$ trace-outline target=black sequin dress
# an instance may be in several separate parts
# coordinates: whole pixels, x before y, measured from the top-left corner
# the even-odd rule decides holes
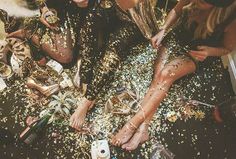
[[[82,66],[81,70],[82,82],[88,84],[86,93],[85,97],[90,100],[94,100],[98,96],[99,92],[111,83],[114,74],[119,67],[120,63],[125,60],[128,55],[127,50],[128,49],[144,40],[144,38],[142,34],[136,25],[128,18],[120,11],[118,7],[114,1],[110,1],[113,5],[111,9],[101,8],[98,13],[88,14],[85,23],[86,27],[82,27],[80,40],[82,61]],[[102,46],[97,47],[96,40],[98,40],[98,36],[97,30],[99,25],[97,25],[100,21],[100,26],[105,33],[105,35]]]

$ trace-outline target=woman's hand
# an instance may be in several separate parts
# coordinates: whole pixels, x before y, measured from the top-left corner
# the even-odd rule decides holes
[[[41,23],[45,25],[47,27],[53,30],[57,30],[58,28],[58,27],[50,25],[45,18],[46,17],[45,14],[49,14],[53,15],[55,14],[46,7],[43,7],[41,10],[42,13],[41,14],[40,19]]]
[[[89,0],[73,0],[77,5],[77,6],[82,8],[86,8],[88,5]]]
[[[198,45],[197,50],[193,50],[189,52],[191,53],[188,53],[194,58],[199,61],[204,61],[209,55],[210,57],[210,55],[214,48],[206,46],[199,46]]]
[[[162,40],[163,40],[166,30],[164,29],[163,29],[153,37],[151,39],[151,43],[152,47],[157,49],[160,45]]]

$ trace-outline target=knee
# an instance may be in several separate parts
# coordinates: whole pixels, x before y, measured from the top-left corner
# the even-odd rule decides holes
[[[154,75],[154,80],[153,78],[154,83],[165,83],[163,82],[168,83],[173,83],[175,81],[174,74],[170,71],[172,70],[166,69],[164,69],[160,71]]]
[[[58,62],[66,64],[71,63],[73,58],[71,54],[70,56],[66,56],[59,59],[61,60]]]
[[[56,54],[59,56],[55,56],[54,59],[59,62],[64,64],[68,64],[68,63],[72,62],[73,58],[73,56],[71,52],[64,52],[63,54],[59,53]]]

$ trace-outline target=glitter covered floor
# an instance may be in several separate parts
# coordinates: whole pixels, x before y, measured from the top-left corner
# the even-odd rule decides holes
[[[221,159],[226,158],[233,159],[236,155],[234,149],[236,145],[235,135],[236,129],[225,125],[216,124],[211,118],[211,109],[202,106],[192,109],[190,113],[186,113],[186,109],[183,109],[184,106],[178,103],[176,99],[181,96],[213,104],[217,104],[233,95],[231,85],[227,71],[223,69],[220,60],[216,60],[208,59],[205,63],[203,68],[194,74],[177,81],[171,89],[167,97],[162,103],[152,123],[149,131],[151,139],[135,151],[131,153],[123,151],[121,149],[110,146],[113,158],[124,159],[135,159],[144,158],[149,159],[154,145],[158,142],[166,147],[179,159],[191,159],[196,158],[203,159],[207,158],[216,159]],[[10,158],[23,159],[27,157],[31,159],[52,158],[64,159],[65,158],[76,158],[87,159],[90,153],[90,143],[96,139],[106,139],[120,128],[132,115],[121,116],[108,113],[104,114],[104,103],[115,91],[119,87],[124,87],[137,90],[142,98],[151,80],[153,60],[156,56],[156,51],[152,50],[147,44],[141,44],[131,50],[132,54],[124,63],[117,73],[114,81],[110,87],[109,91],[104,91],[101,95],[96,108],[91,111],[88,117],[88,122],[93,124],[95,128],[102,132],[95,135],[91,134],[78,134],[66,126],[66,122],[59,121],[55,123],[51,124],[44,138],[31,147],[26,147],[18,143],[13,143],[1,146],[0,153],[0,158]],[[40,111],[46,108],[43,104],[35,103],[33,105],[29,98],[25,96],[25,80],[11,79],[8,83],[8,89],[0,95],[0,126],[16,136],[20,134],[25,127],[25,120],[28,115],[38,115]],[[81,96],[76,90],[63,90],[73,92],[75,96]],[[169,116],[170,112],[174,116],[174,120],[170,120]],[[73,76],[73,71],[65,70],[69,74]]]

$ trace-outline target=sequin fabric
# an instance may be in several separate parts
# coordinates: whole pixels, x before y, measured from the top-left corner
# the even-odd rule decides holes
[[[235,158],[229,153],[235,149],[227,147],[228,133],[232,133],[230,126],[214,124],[214,121],[203,118],[211,116],[209,108],[199,106],[189,110],[186,106],[178,102],[179,97],[184,96],[189,99],[193,99],[212,104],[220,103],[232,95],[230,81],[226,72],[219,58],[209,58],[204,63],[202,70],[193,74],[187,76],[175,82],[154,117],[149,129],[150,139],[139,147],[136,151],[128,152],[122,150],[116,147],[110,146],[112,158],[117,159],[149,159],[153,150],[153,146],[158,142],[169,148],[178,158]],[[91,125],[91,131],[86,133],[71,131],[68,126],[69,117],[65,117],[52,123],[49,127],[43,139],[33,146],[30,150],[21,145],[15,145],[9,148],[9,145],[3,146],[0,154],[5,158],[30,158],[34,159],[36,156],[40,158],[55,158],[90,159],[91,143],[96,140],[103,139],[109,139],[110,135],[115,133],[135,114],[123,115],[115,115],[110,112],[105,114],[104,107],[106,100],[117,93],[117,89],[122,87],[139,92],[141,100],[142,99],[152,79],[153,73],[153,64],[159,53],[146,43],[142,43],[129,50],[123,52],[123,46],[132,46],[133,43],[129,44],[124,40],[126,35],[134,35],[136,41],[141,40],[135,35],[138,33],[136,29],[129,26],[124,30],[116,31],[111,37],[117,35],[119,40],[115,41],[109,38],[113,47],[105,51],[99,63],[94,64],[97,68],[101,68],[101,72],[96,70],[98,81],[99,87],[110,83],[111,77],[109,73],[113,74],[117,70],[109,89],[102,89],[97,97],[97,107],[89,112],[86,118],[88,124]],[[25,85],[25,79],[12,78],[6,81],[8,86],[0,95],[0,102],[1,106],[0,110],[1,126],[5,127],[18,135],[26,126],[25,120],[30,115],[38,116],[41,111],[48,108],[48,102],[52,100],[41,96],[35,99],[30,96],[30,91]],[[84,97],[74,88],[62,90],[63,93],[68,91],[73,93],[72,99],[76,99],[80,100]],[[75,73],[75,68],[63,70],[72,78]],[[60,82],[60,79],[53,72],[48,75],[53,81]],[[111,49],[114,48],[122,52],[117,52]],[[120,68],[116,67],[120,62]],[[96,83],[90,87],[96,87]],[[176,48],[175,43],[172,45]],[[93,91],[91,96],[94,97]],[[172,117],[170,121],[170,113]]]
[[[166,60],[167,62],[165,63],[168,63],[174,59],[179,58],[187,60],[193,60],[193,58],[187,53],[190,51],[191,47],[190,42],[191,42],[193,38],[193,34],[194,30],[189,29],[186,23],[188,16],[187,12],[185,11],[177,23],[173,28],[174,29],[170,30],[164,38],[162,42],[163,45],[166,49],[166,53],[168,54],[168,58]]]
[[[116,14],[115,10],[104,15],[102,14],[97,15],[97,13],[91,13],[86,16],[86,21],[85,25],[81,30],[81,45],[82,67],[81,72],[82,78],[82,82],[88,83],[87,91],[85,97],[90,100],[94,100],[105,85],[109,85],[111,81],[114,74],[118,68],[121,61],[123,61],[127,55],[127,49],[135,45],[140,41],[144,40],[141,33],[136,25],[128,21],[122,20]],[[105,39],[103,45],[99,50],[98,43],[98,32],[97,32],[99,20],[105,22],[105,26],[109,25],[114,27]],[[110,22],[114,22],[116,25],[109,23]]]
[[[108,27],[115,25],[111,23],[114,22],[115,11],[113,7],[107,8],[103,8],[99,6],[99,8],[93,9],[89,9],[83,21],[83,23],[81,27],[80,32],[78,43],[79,47],[79,55],[82,60],[81,71],[81,82],[84,83],[90,83],[91,81],[91,77],[93,76],[92,71],[96,62],[101,56],[101,50],[107,39],[111,31],[112,30]]]
[[[196,107],[194,110],[186,111],[184,106],[178,102],[178,98],[184,95],[186,98],[199,100],[206,103],[215,104],[219,103],[230,97],[231,91],[231,87],[228,79],[220,59],[208,59],[200,72],[192,74],[181,79],[174,84],[168,93],[168,95],[161,104],[160,108],[155,115],[149,129],[150,139],[137,149],[137,151],[127,152],[115,147],[110,146],[112,157],[119,159],[150,159],[150,155],[153,150],[153,145],[158,142],[169,148],[178,157],[180,155],[191,158],[198,158],[199,156],[205,158],[217,158],[217,153],[211,149],[216,149],[221,146],[220,152],[223,158],[228,156],[229,148],[224,147],[226,134],[224,133],[229,127],[216,125],[213,121],[198,117],[204,112],[208,117],[210,109],[202,106]],[[88,114],[86,119],[87,123],[91,125],[92,131],[87,133],[78,133],[69,129],[68,124],[69,117],[55,122],[50,125],[48,130],[44,139],[39,141],[34,147],[34,151],[28,151],[17,154],[13,153],[13,158],[25,158],[26,154],[30,158],[35,158],[35,154],[42,158],[70,158],[75,159],[79,158],[90,159],[90,154],[91,144],[94,140],[105,139],[109,139],[110,134],[114,134],[135,114],[123,115],[115,115],[110,112],[105,114],[105,103],[107,99],[116,94],[116,90],[121,87],[125,87],[128,89],[138,91],[142,99],[152,79],[154,61],[157,57],[158,53],[148,45],[144,43],[136,46],[128,51],[128,56],[121,63],[120,67],[116,73],[112,82],[108,90],[102,89],[98,96],[96,109],[92,109]],[[7,82],[9,86],[5,91],[0,94],[0,100],[3,110],[0,111],[1,123],[6,126],[15,133],[19,134],[26,126],[25,121],[28,115],[33,115],[37,116],[41,111],[48,108],[47,104],[51,99],[40,98],[35,100],[26,93],[30,90],[25,87],[25,81],[21,79],[17,80]],[[69,91],[73,93],[76,99],[81,100],[82,98],[79,92],[75,89],[66,89],[61,92]],[[64,69],[72,78],[76,69]],[[168,115],[170,113],[176,118],[176,122],[170,122]],[[49,75],[55,81],[60,79],[54,74]],[[11,156],[9,149],[3,148],[6,155]],[[187,149],[192,156],[190,157],[187,151],[183,153],[182,148]],[[53,137],[51,133],[57,133],[60,137]],[[203,145],[198,143],[202,143],[207,146],[202,150]],[[196,114],[196,118],[192,115],[195,110]],[[216,139],[220,140],[218,146]]]
[[[73,48],[75,47],[78,34],[77,33],[78,28],[81,15],[77,12],[69,12],[68,8],[72,4],[68,3],[65,3],[65,9],[63,12],[63,16],[61,12],[59,19],[60,18],[59,24],[56,26],[58,27],[57,31],[49,29],[45,25],[41,23],[38,16],[31,18],[29,18],[25,19],[24,23],[27,34],[26,35],[28,39],[30,39],[34,36],[36,36],[40,39],[39,43],[40,43],[39,47],[30,40],[31,48],[33,50],[34,56],[36,60],[42,56],[43,56],[43,54],[40,50],[43,44],[47,46],[43,49],[53,58],[63,58],[69,55],[69,56],[73,56]]]
[[[147,39],[151,39],[157,33],[159,29],[158,21],[161,18],[156,16],[155,8],[157,1],[158,0],[145,0],[139,3],[135,7],[128,10],[128,12],[133,20],[139,28],[142,33]]]

